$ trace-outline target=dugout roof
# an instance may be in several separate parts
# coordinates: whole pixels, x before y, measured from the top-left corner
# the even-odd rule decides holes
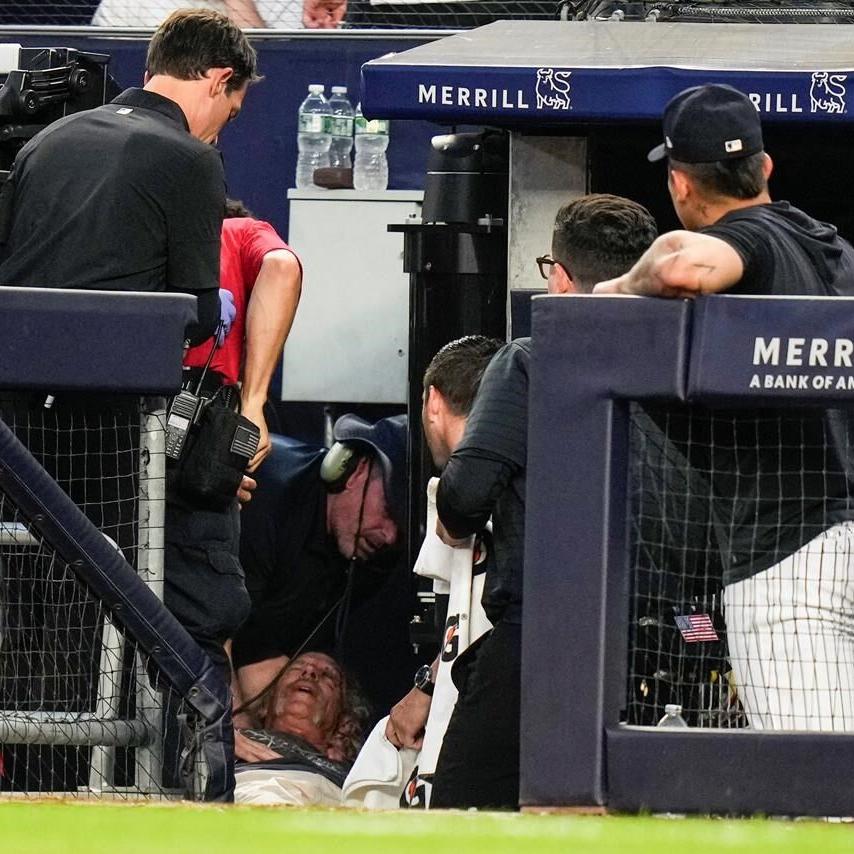
[[[848,86],[854,82],[854,40],[850,26],[827,24],[734,24],[622,22],[502,21],[368,62],[362,67],[362,106],[368,116],[515,126],[569,125],[580,122],[659,119],[668,99],[688,86],[710,82],[727,83],[748,93],[765,121],[849,124],[851,120]]]

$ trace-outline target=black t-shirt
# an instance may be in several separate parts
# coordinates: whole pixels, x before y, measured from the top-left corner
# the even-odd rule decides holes
[[[740,281],[728,290],[728,294],[763,295],[851,296],[854,292],[854,248],[838,235],[835,226],[817,221],[787,202],[775,202],[732,211],[701,232],[726,241],[739,255],[744,265],[744,272]]]
[[[2,192],[0,239],[0,283],[8,285],[138,291],[209,291],[219,287],[220,234],[225,200],[224,172],[219,152],[190,135],[186,118],[177,103],[144,89],[129,89],[109,104],[57,120],[26,144],[18,155]]]
[[[339,553],[335,542],[326,531],[326,489],[318,474],[325,450],[287,437],[271,436],[272,451],[256,475],[258,484],[251,501],[243,507],[241,514],[240,558],[252,604],[251,615],[235,637],[233,649],[235,665],[240,666],[280,654],[293,655],[343,592],[347,562]],[[311,650],[328,649],[331,643],[335,620],[333,615],[311,642]]]
[[[854,519],[854,506],[849,455],[851,427],[846,412],[812,409],[705,410],[696,406],[680,427],[680,419],[670,418],[671,437],[684,440],[690,430],[691,443],[681,442],[692,464],[711,481],[713,511],[724,563],[724,584],[736,582],[773,566],[838,521]],[[743,278],[727,293],[813,296],[854,295],[854,248],[839,236],[834,227],[817,221],[784,201],[733,211],[702,232],[724,240],[740,255],[744,266]]]
[[[528,383],[531,341],[526,338],[512,341],[497,352],[487,367],[468,419],[463,439],[450,458],[441,476],[437,496],[437,510],[441,520],[450,533],[463,537],[479,532],[492,516],[495,563],[488,567],[483,602],[487,616],[494,624],[500,620],[517,623],[521,620],[528,411]]]

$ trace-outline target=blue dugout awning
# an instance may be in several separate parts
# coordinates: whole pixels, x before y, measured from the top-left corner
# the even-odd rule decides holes
[[[748,94],[765,121],[849,124],[854,116],[848,102],[854,97],[854,27],[842,24],[736,24],[585,21],[502,21],[368,62],[362,68],[362,107],[367,116],[514,126],[549,126],[591,121],[658,120],[667,101],[685,87],[710,82],[728,83]]]

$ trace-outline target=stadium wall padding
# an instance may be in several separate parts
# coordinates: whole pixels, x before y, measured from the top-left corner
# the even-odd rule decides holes
[[[531,361],[523,639],[521,805],[601,807],[618,810],[819,815],[850,815],[854,807],[854,735],[693,729],[675,731],[621,725],[621,712],[626,704],[628,596],[627,504],[629,400],[685,401],[713,406],[851,405],[854,377],[854,300],[848,298],[740,297],[720,295],[688,300],[601,296],[535,297],[532,303],[533,348]]]

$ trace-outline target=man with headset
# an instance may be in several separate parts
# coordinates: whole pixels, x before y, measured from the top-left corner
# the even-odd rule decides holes
[[[233,640],[232,660],[239,677],[235,690],[236,704],[259,693],[277,676],[288,657],[293,657],[309,638],[311,650],[331,650],[342,627],[338,606],[346,596],[355,562],[377,565],[398,541],[405,500],[406,416],[385,417],[373,425],[350,413],[339,418],[333,428],[334,445],[329,451],[283,436],[271,437],[272,452],[258,473],[258,485],[252,500],[242,511],[240,556],[252,604],[250,615]]]

